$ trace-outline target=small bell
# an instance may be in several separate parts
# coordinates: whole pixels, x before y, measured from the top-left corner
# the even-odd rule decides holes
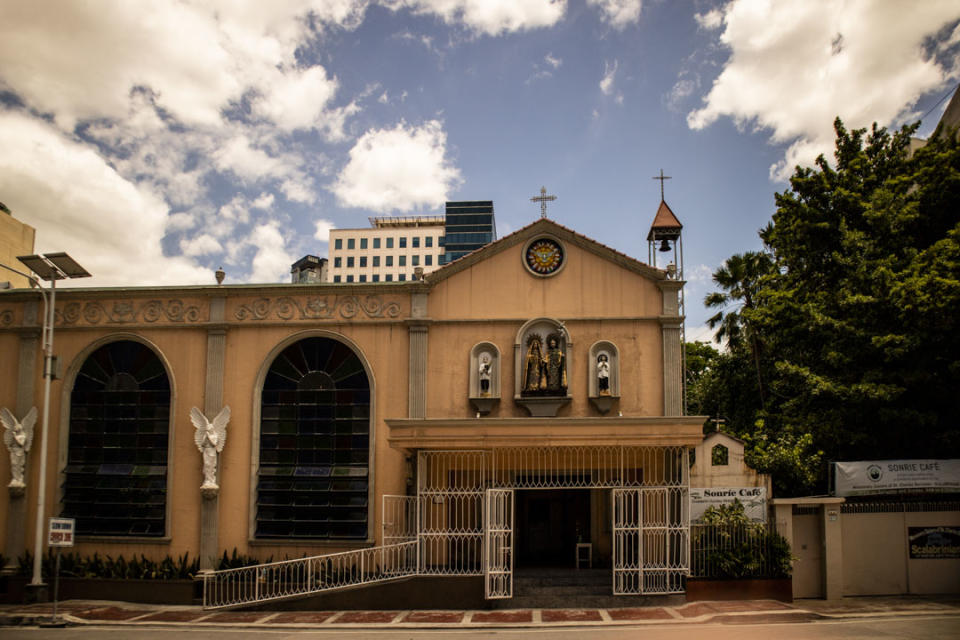
[[[659,250],[661,252],[668,252],[672,249],[671,248],[667,239],[663,238]]]

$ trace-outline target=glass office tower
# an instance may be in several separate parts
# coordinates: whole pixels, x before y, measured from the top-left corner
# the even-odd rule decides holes
[[[496,239],[496,231],[493,205],[493,201],[458,201],[460,202],[446,202],[444,244],[444,254],[440,257],[442,264],[448,264],[473,251],[482,247]]]

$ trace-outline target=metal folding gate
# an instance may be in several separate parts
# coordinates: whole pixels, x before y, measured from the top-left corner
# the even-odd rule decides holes
[[[490,599],[500,599],[511,598],[513,594],[514,538],[513,534],[514,518],[514,491],[507,489],[490,489],[486,491],[485,506],[485,552],[484,556],[485,598]]]
[[[684,589],[684,578],[689,572],[689,510],[688,493],[686,487],[660,487],[654,488],[612,490],[613,548],[613,594],[621,595],[682,593]]]

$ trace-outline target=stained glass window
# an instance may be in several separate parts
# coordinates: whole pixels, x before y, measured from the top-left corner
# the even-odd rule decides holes
[[[165,532],[168,444],[171,392],[167,373],[161,361],[153,351],[139,342],[125,340],[110,343],[94,351],[83,363],[72,389],[68,457],[63,488],[62,516],[76,518],[77,534],[84,535],[141,536],[163,536]]]
[[[329,338],[316,337],[302,340],[287,347],[273,362],[266,377],[262,393],[260,441],[260,462],[257,495],[256,536],[260,538],[293,538],[366,539],[367,532],[370,430],[370,390],[368,378],[359,357],[343,343]]]

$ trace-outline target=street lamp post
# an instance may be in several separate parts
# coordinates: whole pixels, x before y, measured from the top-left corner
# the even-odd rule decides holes
[[[44,354],[43,376],[44,380],[43,416],[41,428],[40,461],[32,580],[30,586],[37,587],[43,585],[41,569],[42,562],[45,504],[50,395],[51,381],[55,374],[54,368],[53,347],[56,280],[87,277],[91,275],[66,253],[58,252],[41,255],[19,256],[18,260],[39,278],[50,282],[49,297],[45,293],[42,285],[36,278],[5,265],[0,265],[6,269],[25,276],[32,282],[38,286],[44,301],[44,317],[42,325],[42,346]]]

